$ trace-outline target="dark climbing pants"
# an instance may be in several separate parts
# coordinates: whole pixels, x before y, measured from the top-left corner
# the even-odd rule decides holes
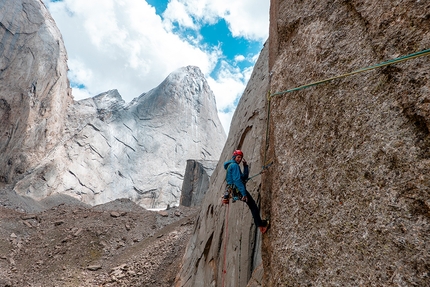
[[[260,216],[260,211],[256,203],[251,195],[248,191],[246,191],[247,199],[248,199],[246,203],[248,206],[252,214],[255,224],[257,227],[264,226],[264,225]]]

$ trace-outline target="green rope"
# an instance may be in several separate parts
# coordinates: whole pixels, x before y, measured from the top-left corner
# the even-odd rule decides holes
[[[268,99],[267,108],[267,117],[266,134],[266,142],[264,156],[264,163],[266,166],[267,157],[267,153],[269,146],[269,137],[270,119],[271,99],[270,89],[267,94],[267,101]],[[264,169],[264,166],[263,167]]]
[[[271,162],[268,164],[263,166],[261,171],[258,173],[252,176],[247,179],[246,178],[246,182],[252,179],[261,174],[273,164],[273,162]]]
[[[429,49],[411,54],[390,60],[371,66],[353,71],[352,72],[322,80],[308,84],[304,85],[291,89],[271,94],[272,97],[282,95],[287,93],[304,89],[321,84],[337,79],[342,78],[363,72],[386,66],[419,57],[425,56],[430,54],[430,49]]]
[[[271,94],[268,90],[268,102],[267,115],[266,138],[266,144],[264,156],[264,162],[266,159],[267,153],[269,146],[269,137],[271,106],[271,98],[273,97],[282,95],[287,93],[304,89],[321,84],[331,81],[367,71],[386,66],[405,61],[416,58],[425,56],[430,54],[430,49],[426,49],[419,52],[414,53],[383,62],[375,65],[363,68],[341,75],[322,80],[308,84],[304,85],[291,89]],[[265,165],[262,168],[261,172],[253,176],[248,179],[249,180],[261,174],[274,163],[272,161],[268,164],[265,161]]]

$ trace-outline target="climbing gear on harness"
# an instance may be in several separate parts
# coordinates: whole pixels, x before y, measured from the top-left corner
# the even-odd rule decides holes
[[[230,194],[228,191],[226,191],[222,199],[222,203],[227,204],[229,204]]]
[[[232,202],[234,203],[235,201],[243,199],[242,198],[242,196],[238,189],[232,184],[226,186],[226,190],[224,196],[225,199],[228,194],[228,197],[226,198],[232,198]]]

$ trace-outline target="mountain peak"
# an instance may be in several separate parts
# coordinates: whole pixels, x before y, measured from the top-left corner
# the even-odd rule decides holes
[[[40,163],[35,172],[26,177],[16,185],[15,190],[21,193],[28,191],[26,195],[36,198],[43,198],[56,191],[60,191],[93,205],[108,202],[117,198],[126,197],[147,208],[153,208],[178,205],[187,159],[204,160],[218,160],[226,137],[217,113],[215,98],[206,80],[198,67],[189,66],[174,71],[157,87],[126,105],[117,90],[111,90],[91,98],[76,102],[68,111],[68,119],[67,126],[70,137],[50,156]],[[41,177],[50,185],[39,183]]]
[[[123,106],[125,102],[119,93],[117,89],[114,89],[100,94],[92,98],[98,109],[110,109],[108,110],[114,109],[118,109],[118,108]]]
[[[204,76],[198,67],[192,66],[188,66],[176,70],[170,74],[159,86],[140,97],[139,100],[134,102],[134,108],[140,118],[149,119],[156,117],[165,117],[170,118],[180,116],[185,111],[192,110],[200,114],[210,114],[210,118],[215,118],[216,110],[216,104],[215,97],[208,84]]]

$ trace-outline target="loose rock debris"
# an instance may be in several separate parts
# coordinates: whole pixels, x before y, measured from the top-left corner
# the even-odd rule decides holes
[[[172,286],[186,246],[192,231],[198,208],[179,207],[160,212],[146,210],[128,200],[121,199],[111,203],[94,207],[87,207],[68,205],[59,205],[38,213],[29,214],[0,206],[0,286],[148,286]]]

